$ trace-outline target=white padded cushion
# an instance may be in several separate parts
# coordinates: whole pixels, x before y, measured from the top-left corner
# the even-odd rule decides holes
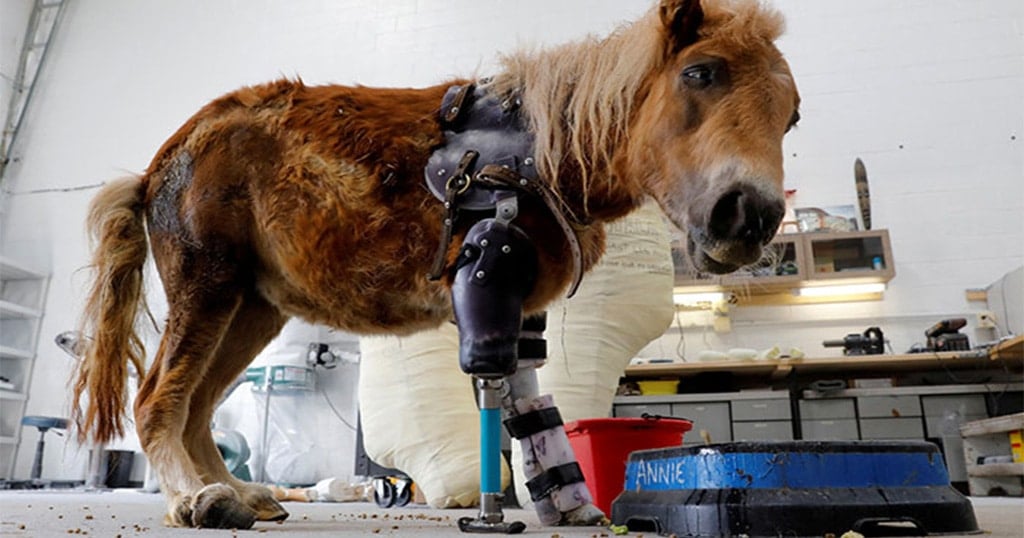
[[[552,393],[565,421],[609,415],[618,381],[630,359],[643,347],[663,333],[671,323],[673,270],[668,233],[658,207],[650,202],[628,216],[607,226],[608,239],[606,256],[585,277],[575,298],[557,303],[549,309],[546,337],[549,351],[549,363],[538,371],[541,393]],[[404,470],[421,488],[430,505],[437,507],[471,506],[478,500],[478,415],[469,378],[459,370],[457,356],[458,344],[456,328],[448,323],[442,328],[403,338],[361,338],[362,360],[359,398],[367,454],[379,464]],[[514,469],[522,469],[518,442],[512,442]],[[529,499],[521,479],[516,492],[520,500]],[[503,468],[503,486],[508,472]]]
[[[445,324],[438,329],[403,337],[363,337],[360,342],[362,357],[359,385],[359,401],[365,449],[368,456],[380,465],[402,470],[413,479],[430,505],[439,508],[470,507],[479,502],[479,418],[470,377],[461,372],[458,363],[458,336],[453,324]],[[502,465],[502,488],[507,487],[510,479],[508,468]]]

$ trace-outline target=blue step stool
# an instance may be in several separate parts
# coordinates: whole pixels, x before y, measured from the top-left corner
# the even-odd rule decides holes
[[[632,452],[627,463],[624,490],[612,504],[612,523],[628,526],[631,531],[647,531],[693,537],[725,537],[745,535],[751,537],[822,537],[829,533],[839,536],[851,529],[866,535],[920,535],[942,533],[966,534],[980,532],[970,501],[949,485],[949,477],[937,446],[924,442],[834,442],[792,441],[788,442],[740,442],[688,448],[679,447]]]
[[[36,451],[30,476],[31,479],[36,480],[40,479],[42,470],[42,464],[45,447],[45,434],[49,429],[66,430],[68,426],[68,420],[64,418],[44,416],[31,416],[24,416],[21,422],[23,426],[29,426],[37,428],[40,434],[37,442]]]

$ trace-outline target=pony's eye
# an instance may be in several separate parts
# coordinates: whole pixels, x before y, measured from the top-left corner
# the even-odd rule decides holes
[[[710,86],[714,79],[714,70],[709,65],[696,65],[685,68],[682,73],[682,81],[689,87],[695,89],[704,89]]]
[[[785,131],[788,132],[797,125],[800,119],[800,115],[798,110],[794,110],[789,123]]]

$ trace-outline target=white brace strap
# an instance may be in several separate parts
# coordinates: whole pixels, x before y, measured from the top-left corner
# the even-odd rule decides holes
[[[576,460],[558,466],[544,469],[541,473],[527,481],[526,485],[530,492],[531,500],[535,501],[550,496],[552,492],[566,485],[586,481],[582,471]],[[521,440],[551,429],[562,427],[564,423],[557,408],[549,407],[510,417],[503,421],[511,437]]]
[[[558,524],[562,519],[562,515],[586,504],[592,503],[592,498],[565,431],[551,395],[516,398],[513,407],[517,415],[512,417],[511,423],[520,435],[524,456],[524,477],[539,517],[545,525]],[[525,417],[517,421],[515,417]]]

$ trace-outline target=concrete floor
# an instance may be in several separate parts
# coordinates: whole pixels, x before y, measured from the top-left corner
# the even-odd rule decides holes
[[[412,505],[403,508],[381,509],[371,503],[286,503],[292,517],[282,523],[258,523],[251,531],[170,529],[161,525],[164,509],[163,496],[129,490],[97,492],[38,491],[0,491],[0,536],[49,537],[83,535],[107,538],[145,537],[150,538],[197,536],[201,537],[260,535],[279,537],[329,536],[334,537],[367,536],[465,536],[457,530],[456,521],[459,517],[476,515],[475,510],[438,510]],[[971,498],[981,527],[988,538],[1021,538],[1024,534],[1024,500],[1017,498]],[[533,511],[505,510],[506,520],[522,521],[527,524],[526,535],[549,537],[597,537],[614,536],[608,529],[593,527],[579,528],[541,527]],[[629,533],[628,536],[639,537],[642,533]]]

